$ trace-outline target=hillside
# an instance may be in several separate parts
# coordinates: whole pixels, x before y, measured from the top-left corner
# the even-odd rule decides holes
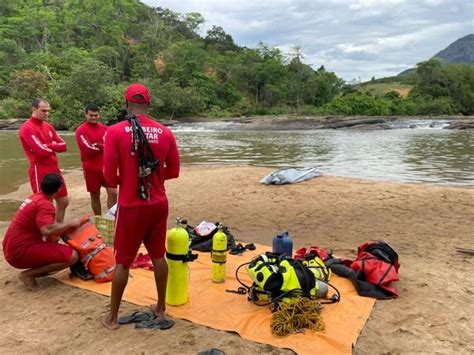
[[[432,58],[438,58],[445,64],[461,64],[459,63],[474,65],[474,34],[470,34],[458,39],[454,42],[444,49],[435,54]],[[410,74],[414,72],[415,68],[410,68],[397,75],[400,76],[405,76]]]
[[[445,63],[466,63],[474,65],[474,34],[470,34],[466,36],[459,39],[452,43],[446,48],[437,53],[434,57],[439,58]]]
[[[408,85],[396,80],[395,81],[395,77],[393,82],[378,82],[377,80],[373,82],[363,83],[356,87],[357,90],[363,93],[367,93],[377,95],[383,95],[393,91],[398,92],[402,97],[406,97],[411,89],[412,89],[412,85]]]
[[[317,70],[306,63],[302,52],[296,49],[288,58],[280,49],[261,42],[255,48],[239,47],[222,27],[214,26],[203,36],[198,29],[206,20],[198,13],[180,14],[161,7],[149,7],[137,0],[92,1],[62,0],[0,1],[0,49],[0,119],[27,118],[31,111],[29,104],[34,97],[47,97],[53,109],[49,121],[59,129],[74,129],[83,119],[83,107],[91,101],[100,106],[104,121],[112,123],[123,104],[122,92],[130,82],[139,81],[149,86],[153,99],[149,112],[155,118],[170,119],[201,116],[220,117],[291,114],[316,115],[408,115],[469,113],[474,111],[471,97],[474,67],[441,69],[435,64],[425,68],[424,79],[416,82],[410,78],[397,78],[398,87],[383,86],[366,88],[367,93],[361,96],[334,73],[326,70],[323,64]],[[418,98],[401,101],[399,97],[416,90]],[[374,80],[393,84],[394,80]],[[389,94],[393,90],[398,91],[400,95]]]

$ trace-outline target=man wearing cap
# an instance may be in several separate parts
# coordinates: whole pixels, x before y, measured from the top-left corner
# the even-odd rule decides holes
[[[33,193],[39,193],[42,177],[49,173],[56,173],[61,176],[58,164],[56,153],[66,152],[67,147],[63,139],[58,135],[53,126],[46,122],[50,112],[50,106],[47,100],[39,98],[32,101],[32,116],[19,128],[19,137],[23,148],[30,164],[29,171],[28,170],[30,183]],[[63,179],[61,187],[55,196],[56,204],[56,221],[61,222],[64,220],[65,212],[69,202],[66,186]]]
[[[106,185],[103,175],[103,142],[107,126],[99,122],[100,116],[100,111],[98,105],[91,103],[85,107],[85,122],[80,125],[76,130],[75,135],[80,152],[84,176],[87,190],[90,194],[92,209],[95,215],[102,215],[100,193],[102,185],[106,188],[107,196],[107,206],[109,209],[116,203],[117,197],[117,193],[115,188],[111,188]]]
[[[104,153],[104,176],[108,186],[119,186],[118,203],[114,244],[117,267],[112,284],[110,311],[102,319],[103,325],[111,330],[119,328],[118,314],[122,296],[128,281],[130,265],[134,260],[142,242],[146,247],[154,266],[154,273],[158,297],[157,305],[150,306],[156,315],[155,323],[158,327],[171,321],[165,318],[165,299],[168,270],[165,258],[165,242],[168,211],[168,203],[164,184],[165,180],[179,177],[180,166],[178,148],[172,132],[165,126],[153,120],[146,115],[150,104],[150,96],[147,88],[143,84],[133,83],[125,90],[124,97],[129,115],[128,118],[108,128],[105,138]],[[154,160],[143,168],[143,159]],[[143,156],[143,149],[150,153]],[[137,130],[142,133],[137,139]]]

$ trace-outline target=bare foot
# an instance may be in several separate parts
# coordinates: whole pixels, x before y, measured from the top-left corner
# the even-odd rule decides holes
[[[165,314],[164,310],[160,311],[158,311],[158,308],[156,304],[153,304],[149,306],[149,308],[155,315],[158,319],[165,319]]]
[[[110,314],[108,313],[102,316],[102,325],[106,328],[110,330],[116,330],[120,328],[120,325],[116,322],[112,322],[110,319]]]
[[[38,285],[36,281],[36,278],[27,274],[27,271],[24,271],[20,273],[18,277],[24,283],[28,289],[33,291],[38,289]]]

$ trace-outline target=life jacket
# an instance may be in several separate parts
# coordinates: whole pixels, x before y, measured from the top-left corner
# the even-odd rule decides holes
[[[398,271],[400,266],[398,260],[398,255],[385,241],[368,241],[358,247],[357,259],[350,264],[350,268],[357,271],[357,278],[353,280],[359,295],[364,296],[382,299],[395,298],[399,296],[396,288],[392,283],[399,280],[398,275]]]
[[[93,275],[95,280],[99,283],[107,282],[113,280],[116,264],[113,248],[107,244],[94,224],[90,220],[74,231],[66,235],[62,238],[66,243],[75,249],[78,253],[81,261],[89,272]]]

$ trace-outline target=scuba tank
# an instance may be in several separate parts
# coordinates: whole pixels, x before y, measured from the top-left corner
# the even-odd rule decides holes
[[[166,295],[166,303],[173,306],[184,305],[188,300],[188,293],[189,271],[188,262],[197,258],[197,255],[190,254],[189,248],[190,242],[189,235],[186,230],[187,220],[181,219],[178,216],[175,227],[167,231],[166,242],[166,260],[168,267],[168,273]]]
[[[225,276],[227,253],[227,236],[224,232],[226,228],[223,224],[218,224],[218,231],[214,234],[212,242],[212,250],[211,254],[212,266],[212,282],[217,283],[221,283],[225,282]]]
[[[273,236],[272,243],[272,252],[274,253],[281,254],[285,255],[291,259],[292,255],[293,242],[287,231],[285,232],[274,237]]]

